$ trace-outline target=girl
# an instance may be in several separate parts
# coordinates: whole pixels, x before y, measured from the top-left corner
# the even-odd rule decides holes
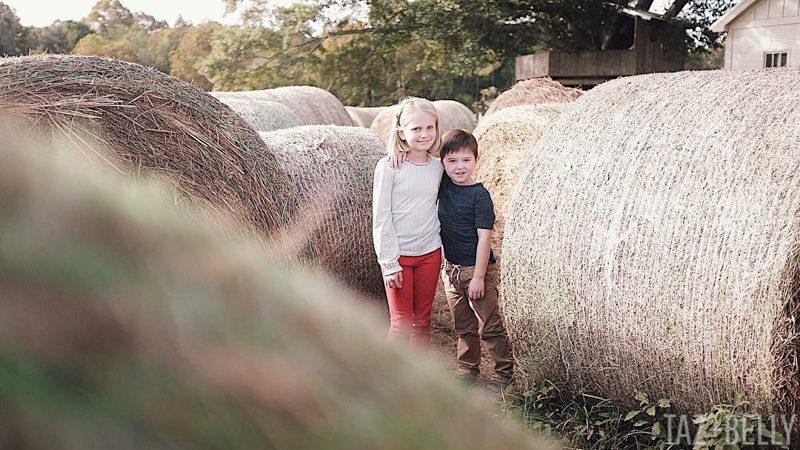
[[[441,265],[441,251],[440,226],[437,213],[437,199],[439,186],[443,173],[443,164],[430,153],[438,154],[441,138],[438,114],[432,103],[422,98],[407,98],[397,105],[395,120],[387,140],[388,156],[381,159],[376,166],[373,189],[373,238],[386,289],[390,314],[389,340],[409,342],[411,347],[427,351],[430,344],[430,327],[431,311]],[[405,161],[401,168],[392,169],[391,160],[404,153]]]

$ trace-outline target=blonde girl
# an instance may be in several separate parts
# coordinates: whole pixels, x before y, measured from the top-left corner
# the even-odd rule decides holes
[[[395,119],[387,140],[388,156],[379,161],[375,170],[373,190],[373,238],[378,261],[382,270],[390,314],[389,340],[408,342],[411,347],[427,351],[430,345],[430,316],[441,263],[440,225],[437,213],[437,196],[444,169],[441,161],[431,154],[437,154],[441,145],[441,133],[438,114],[432,103],[422,98],[406,98],[397,105]],[[400,168],[392,168],[392,159],[398,160],[396,155],[403,155],[405,161]]]

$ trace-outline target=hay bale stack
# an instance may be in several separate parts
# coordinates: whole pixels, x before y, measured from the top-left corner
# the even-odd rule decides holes
[[[372,187],[375,165],[385,154],[385,145],[368,130],[357,127],[324,126],[316,125],[265,133],[261,133],[262,139],[275,153],[283,169],[292,181],[300,199],[299,215],[304,219],[298,226],[308,225],[306,255],[317,262],[335,278],[372,299],[385,302],[385,298],[381,272],[375,258],[372,239]]]
[[[243,224],[260,232],[273,232],[293,214],[296,200],[292,186],[275,159],[252,128],[228,107],[190,84],[143,66],[106,58],[86,56],[41,55],[0,59],[0,108],[5,114],[20,118],[43,133],[55,135],[55,140],[67,140],[89,155],[132,177],[153,176],[170,179],[181,193],[234,216]],[[109,155],[96,150],[96,146],[108,146]]]
[[[345,106],[346,110],[355,124],[360,127],[369,128],[377,115],[387,107],[361,107]]]
[[[356,126],[342,104],[333,94],[321,88],[310,86],[287,86],[278,88],[253,91],[223,92],[215,93],[222,96],[244,98],[254,98],[279,103],[288,107],[300,121],[300,125],[331,125]]]
[[[390,346],[376,323],[339,291],[321,292],[317,278],[280,268],[245,243],[235,245],[213,238],[217,234],[161,203],[158,195],[64,167],[40,167],[2,150],[0,154],[0,365],[3,381],[0,391],[0,447],[32,449],[109,449],[155,449],[306,448],[481,449],[538,448],[521,429],[499,421],[437,368],[402,349]]]
[[[483,183],[492,196],[496,215],[496,219],[492,246],[496,256],[500,257],[505,219],[505,207],[520,174],[530,161],[530,153],[544,133],[563,110],[563,104],[545,104],[541,105],[526,105],[507,108],[481,120],[474,132],[479,145],[479,159],[475,172],[476,180]]]
[[[569,103],[581,96],[582,91],[578,89],[564,87],[564,86],[548,77],[544,77],[520,81],[508,90],[500,94],[491,104],[484,116],[488,116],[498,111],[508,107],[523,105],[555,103]]]
[[[737,393],[756,411],[797,412],[800,375],[797,364],[800,267],[800,68],[764,71],[706,71],[640,76],[610,81],[585,94],[561,115],[533,152],[508,205],[503,251],[503,286],[506,317],[522,368],[532,377],[567,380],[607,397],[629,403],[637,386],[655,398],[670,398],[679,413],[706,413],[713,404],[732,403]]]
[[[280,103],[249,97],[236,97],[212,92],[211,94],[228,106],[248,123],[257,131],[261,132],[294,127],[300,125],[300,121],[288,107]]]
[[[440,127],[443,134],[450,130],[458,128],[465,129],[470,132],[474,130],[477,123],[475,116],[466,106],[456,101],[450,100],[439,100],[432,102],[436,109],[439,115]],[[380,112],[375,118],[370,129],[385,143],[396,119],[397,106],[393,105]]]

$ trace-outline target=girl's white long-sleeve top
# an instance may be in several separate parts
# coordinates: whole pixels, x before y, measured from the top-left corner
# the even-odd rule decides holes
[[[392,169],[388,157],[381,158],[376,167],[373,188],[373,239],[378,261],[385,276],[402,270],[398,261],[400,256],[417,256],[429,253],[441,247],[440,225],[437,213],[438,192],[444,169],[441,161],[437,158],[430,156],[426,164],[417,164],[407,160],[399,170]]]

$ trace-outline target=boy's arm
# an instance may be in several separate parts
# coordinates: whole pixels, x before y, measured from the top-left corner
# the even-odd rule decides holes
[[[490,229],[477,229],[478,237],[478,243],[476,253],[476,262],[473,276],[483,279],[485,276],[488,266],[489,258],[491,250],[492,237],[493,231]]]
[[[492,229],[477,229],[478,237],[478,243],[476,251],[476,261],[473,276],[468,287],[468,295],[470,299],[478,299],[483,297],[485,284],[484,282],[490,256],[492,239]]]
[[[472,280],[468,288],[468,294],[470,298],[477,299],[483,297],[484,291],[484,282],[491,252],[492,230],[494,226],[495,218],[492,199],[489,192],[484,189],[478,193],[475,202],[475,225],[478,236],[478,243],[476,251],[476,258],[475,267]]]

